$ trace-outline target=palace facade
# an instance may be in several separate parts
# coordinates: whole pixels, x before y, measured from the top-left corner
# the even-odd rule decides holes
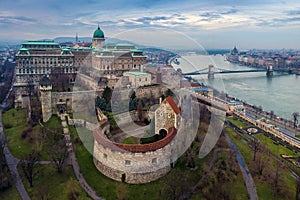
[[[15,70],[16,79],[14,85],[17,100],[21,96],[27,95],[29,86],[36,89],[38,88],[39,82],[44,76],[48,77],[52,82],[59,81],[57,74],[58,75],[64,75],[63,79],[66,81],[65,78],[70,83],[74,82],[77,74],[80,67],[93,68],[98,74],[92,76],[98,77],[115,78],[122,77],[124,72],[131,71],[142,71],[146,63],[146,56],[143,55],[143,51],[136,49],[136,47],[130,44],[110,43],[106,44],[105,41],[104,33],[98,26],[93,35],[92,43],[83,43],[86,45],[79,44],[77,38],[76,44],[71,47],[63,47],[59,44],[53,41],[29,41],[22,44],[16,55],[16,72]]]

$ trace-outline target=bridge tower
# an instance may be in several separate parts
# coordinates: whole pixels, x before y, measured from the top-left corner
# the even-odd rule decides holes
[[[273,75],[273,67],[271,65],[267,67],[266,77],[267,76],[268,77],[272,77]]]
[[[208,79],[214,79],[214,66],[213,65],[209,65]]]

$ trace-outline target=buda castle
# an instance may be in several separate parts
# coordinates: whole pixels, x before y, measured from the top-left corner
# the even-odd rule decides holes
[[[64,79],[70,83],[74,82],[79,69],[83,66],[89,68],[97,69],[101,75],[101,77],[112,78],[122,77],[124,72],[131,71],[141,71],[146,63],[146,56],[143,55],[143,51],[137,49],[132,44],[122,43],[105,43],[105,38],[104,33],[98,26],[93,35],[92,43],[87,43],[87,45],[81,45],[78,41],[78,37],[76,37],[76,44],[70,47],[63,47],[59,44],[53,41],[32,41],[24,42],[19,49],[16,55],[16,72],[15,70],[16,79],[14,84],[14,88],[16,92],[16,99],[21,96],[28,95],[28,89],[30,86],[37,89],[40,81],[43,77],[48,77],[52,82],[57,80],[53,78],[55,74],[64,75]]]

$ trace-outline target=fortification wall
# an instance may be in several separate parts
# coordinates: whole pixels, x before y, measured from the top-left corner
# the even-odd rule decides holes
[[[172,139],[176,136],[176,128],[170,128],[167,137],[157,142],[144,145],[128,145],[115,143],[107,139],[100,130],[94,132],[95,143],[94,144],[94,163],[98,170],[108,177],[118,181],[122,181],[122,174],[125,174],[125,182],[135,184],[151,182],[165,175],[171,169],[170,164],[174,161],[172,157],[173,147]]]

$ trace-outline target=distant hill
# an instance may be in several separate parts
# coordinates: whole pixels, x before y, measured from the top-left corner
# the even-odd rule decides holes
[[[75,37],[57,37],[53,39],[55,40],[54,41],[58,43],[69,42],[75,43]],[[128,41],[115,38],[106,38],[106,42],[111,43],[129,43],[134,45],[136,45]],[[81,42],[92,42],[92,37],[80,37],[77,39]]]
[[[75,43],[75,37],[57,37],[53,39],[54,41],[58,43],[69,42]],[[90,37],[80,37],[78,38],[80,42],[91,42],[92,40],[92,38]]]

